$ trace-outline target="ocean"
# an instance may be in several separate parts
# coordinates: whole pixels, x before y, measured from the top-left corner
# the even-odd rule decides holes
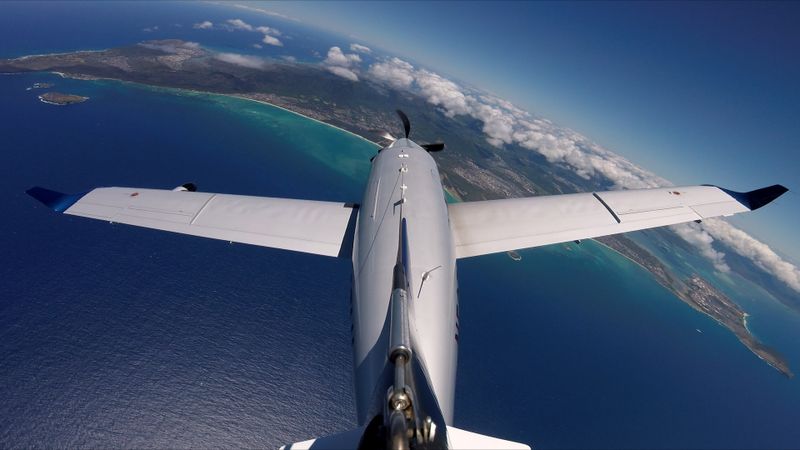
[[[374,147],[357,137],[271,106],[240,99],[108,81],[78,81],[47,74],[0,76],[1,191],[5,212],[0,231],[0,447],[270,447],[349,429],[356,426],[348,316],[350,265],[347,261],[190,237],[52,214],[23,192],[34,184],[72,193],[110,184],[170,189],[191,180],[203,191],[359,202]],[[784,377],[751,354],[732,334],[678,300],[639,266],[591,241],[521,251],[522,262],[502,254],[459,260],[461,330],[455,426],[547,448],[785,448],[800,447],[800,382]],[[147,39],[141,27],[181,23],[168,37],[180,37],[190,23],[210,18],[240,18],[269,25],[273,19],[212,5],[123,5],[127,12],[106,20],[112,5],[90,3],[71,9],[59,3],[47,5],[0,5],[0,56],[107,47]],[[800,320],[757,287],[733,279],[723,288],[751,312],[750,326],[759,337],[785,354],[795,372],[800,370]],[[88,96],[90,101],[65,108],[40,103],[28,88],[35,82],[53,82],[58,90]],[[89,31],[58,38],[70,22],[56,20],[58,12]],[[238,45],[225,34],[223,42],[200,42],[221,47]],[[308,42],[323,41],[323,33],[306,38]]]

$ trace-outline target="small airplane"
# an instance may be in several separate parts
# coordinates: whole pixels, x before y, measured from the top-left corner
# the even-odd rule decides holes
[[[73,196],[34,186],[26,192],[57,212],[84,217],[240,243],[352,259],[353,276],[351,310],[358,429],[293,444],[284,449],[358,448],[363,449],[530,449],[527,445],[462,430],[453,426],[454,400],[459,330],[456,260],[463,258],[591,238],[756,210],[788,191],[781,184],[742,193],[708,185],[554,195],[446,204],[437,164],[428,152],[444,150],[443,143],[419,145],[409,139],[411,125],[404,112],[397,110],[406,134],[375,154],[366,190],[360,204],[234,195],[197,192],[196,185],[188,183],[169,190],[122,187],[101,187]]]

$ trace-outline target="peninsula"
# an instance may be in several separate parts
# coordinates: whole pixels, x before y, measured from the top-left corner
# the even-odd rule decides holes
[[[697,311],[707,315],[729,330],[748,348],[755,354],[774,368],[789,378],[794,376],[786,361],[779,353],[760,342],[751,334],[746,325],[747,313],[738,305],[708,282],[696,274],[685,280],[675,277],[661,261],[630,239],[622,235],[613,235],[594,239],[639,265],[653,275],[656,281]]]

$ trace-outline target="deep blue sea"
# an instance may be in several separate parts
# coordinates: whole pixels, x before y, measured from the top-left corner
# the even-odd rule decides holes
[[[347,261],[170,234],[54,214],[23,193],[34,184],[73,193],[111,184],[169,189],[192,180],[204,191],[359,202],[374,147],[354,136],[275,108],[243,100],[114,82],[68,80],[49,74],[0,76],[0,193],[4,210],[0,238],[0,447],[270,447],[355,427],[348,308],[350,266]],[[459,260],[461,339],[455,425],[544,448],[800,448],[800,381],[784,377],[751,354],[732,334],[676,299],[640,267],[592,242],[525,250],[519,263],[502,254]],[[41,5],[0,3],[0,57],[55,51],[103,48],[153,38],[141,28],[159,25],[160,36],[191,39],[216,48],[245,46],[234,33],[196,34],[190,23],[235,18],[284,29],[292,38],[282,51],[312,60],[312,52],[327,49],[329,35],[271,17],[213,5],[64,3]],[[795,371],[800,373],[800,320],[757,287],[738,279],[720,280],[721,287],[751,311],[750,326],[761,339],[785,353]],[[44,81],[56,83],[56,90],[92,97],[85,103],[63,108],[41,103],[27,86]],[[691,255],[673,253],[671,263],[708,267]]]

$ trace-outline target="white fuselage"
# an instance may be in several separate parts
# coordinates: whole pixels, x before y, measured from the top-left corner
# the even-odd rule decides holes
[[[424,149],[407,139],[399,139],[375,157],[363,200],[359,210],[353,248],[353,291],[351,296],[356,396],[358,421],[363,425],[381,410],[388,385],[386,375],[391,365],[387,357],[389,342],[388,310],[392,289],[393,268],[397,260],[401,217],[406,219],[409,262],[406,275],[409,283],[409,320],[412,349],[426,374],[445,421],[452,424],[458,341],[457,286],[454,246],[443,189],[435,161]]]

